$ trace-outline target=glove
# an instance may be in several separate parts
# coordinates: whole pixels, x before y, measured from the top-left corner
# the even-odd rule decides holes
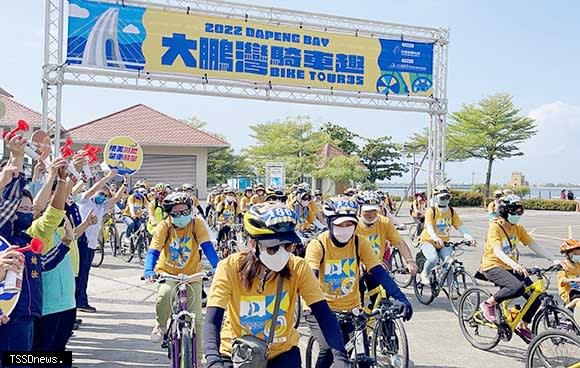
[[[411,304],[407,302],[404,302],[396,300],[394,303],[394,307],[401,311],[402,316],[404,321],[408,321],[412,318],[413,314],[413,309]]]
[[[144,273],[144,278],[149,278],[154,277],[152,278],[156,277],[156,273],[152,270],[145,270]]]

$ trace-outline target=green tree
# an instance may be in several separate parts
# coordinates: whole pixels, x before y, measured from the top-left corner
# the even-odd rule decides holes
[[[359,151],[359,146],[354,139],[361,138],[358,134],[354,133],[343,127],[339,125],[330,122],[326,122],[321,128],[322,131],[327,134],[334,143],[344,152],[350,155]]]
[[[339,156],[333,158],[323,165],[320,169],[316,170],[312,173],[314,177],[322,179],[328,178],[336,182],[348,181],[353,180],[351,181],[359,182],[367,178],[368,174],[368,170],[361,164],[358,158],[353,156],[349,157],[343,156]]]
[[[251,177],[255,176],[250,164],[245,156],[235,154],[233,148],[228,148],[212,152],[208,155],[207,170],[207,177],[208,185],[215,185],[225,183],[230,178],[238,176],[247,176]]]
[[[515,107],[509,94],[498,94],[481,100],[477,105],[464,105],[461,110],[450,115],[449,138],[454,146],[458,148],[460,158],[467,159],[471,158],[488,160],[484,196],[488,198],[494,161],[523,155],[519,146],[537,133],[535,122],[532,118],[519,115],[521,110]]]
[[[249,127],[253,132],[251,136],[257,143],[246,150],[248,157],[259,173],[263,173],[265,162],[284,162],[286,166],[286,176],[288,182],[297,182],[304,174],[309,174],[315,170],[319,161],[319,153],[323,144],[329,142],[329,138],[325,133],[313,130],[312,124],[308,117],[296,116],[285,120],[258,124]]]
[[[195,116],[185,119],[180,119],[181,122],[195,129],[197,129],[205,131],[206,125],[207,127],[207,122],[202,120]]]
[[[362,148],[359,153],[361,161],[367,168],[369,172],[368,181],[373,183],[377,180],[389,180],[393,177],[402,175],[406,170],[405,166],[398,161],[401,159],[401,146],[391,142],[392,137],[384,136],[382,137],[368,139],[367,143]]]

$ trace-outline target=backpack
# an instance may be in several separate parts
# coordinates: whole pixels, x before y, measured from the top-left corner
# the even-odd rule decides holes
[[[357,266],[360,266],[359,246],[359,235],[355,233],[355,242],[354,240],[355,246],[355,251]],[[318,242],[321,248],[322,252],[322,257],[320,261],[321,266],[323,262],[325,257],[325,250],[324,246],[318,237],[315,240]]]

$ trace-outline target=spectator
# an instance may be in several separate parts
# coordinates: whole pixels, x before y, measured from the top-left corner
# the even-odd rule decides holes
[[[574,194],[574,192],[570,190],[571,191],[568,191],[567,195],[567,199],[573,201],[575,197]]]
[[[562,189],[561,194],[561,200],[566,200],[567,198],[567,191],[564,189]]]

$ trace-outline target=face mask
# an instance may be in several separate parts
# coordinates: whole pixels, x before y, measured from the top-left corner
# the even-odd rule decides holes
[[[310,203],[310,201],[301,201],[300,203],[302,207],[308,207]]]
[[[337,241],[341,243],[346,243],[351,239],[353,235],[355,230],[355,227],[356,226],[352,225],[347,227],[343,227],[333,226],[332,232]]]
[[[96,204],[99,205],[103,204],[106,200],[106,197],[104,195],[100,194],[94,198]]]
[[[18,232],[22,232],[28,229],[31,225],[33,221],[33,215],[32,213],[28,213],[16,212],[16,218],[14,222],[14,231],[18,233]]]
[[[282,247],[280,248],[274,255],[270,255],[267,251],[260,251],[259,259],[267,268],[274,272],[280,272],[287,264],[291,254]]]
[[[520,219],[521,216],[520,215],[516,215],[508,214],[508,216],[507,220],[510,224],[514,225],[518,223]]]
[[[372,220],[368,220],[364,217],[362,217],[362,221],[367,225],[370,225],[368,226],[375,224],[378,219],[378,217],[376,217]]]
[[[572,255],[571,258],[572,262],[576,263],[580,263],[580,255]]]
[[[236,199],[235,198],[234,196],[227,196],[226,199],[227,197],[227,201],[232,202]]]
[[[139,200],[143,199],[143,194],[139,192],[135,192],[134,197]]]
[[[184,228],[188,224],[190,223],[192,219],[192,215],[186,215],[188,216],[182,215],[181,216],[175,217],[171,217],[171,221],[176,227],[180,228]]]
[[[450,200],[439,200],[438,203],[439,207],[445,208],[449,206]]]

